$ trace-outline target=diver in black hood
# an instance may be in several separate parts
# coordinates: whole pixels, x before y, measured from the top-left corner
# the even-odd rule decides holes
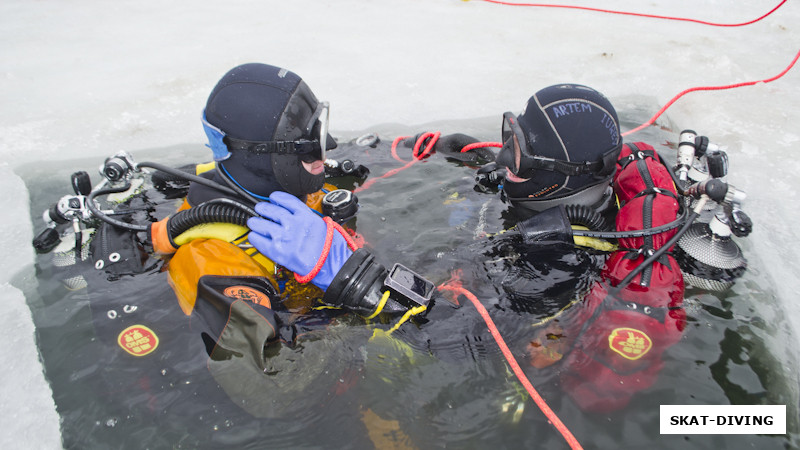
[[[328,104],[319,102],[305,83],[293,72],[263,64],[246,64],[230,70],[211,91],[202,121],[216,164],[201,175],[229,189],[220,189],[213,184],[191,183],[183,210],[204,209],[219,199],[249,202],[262,217],[253,217],[246,223],[252,231],[240,225],[213,223],[201,234],[178,239],[164,232],[175,217],[165,219],[151,231],[156,252],[174,253],[168,264],[169,280],[183,311],[202,333],[209,355],[211,372],[234,399],[250,396],[229,377],[242,378],[230,366],[245,371],[267,363],[261,352],[266,343],[280,339],[292,343],[304,328],[279,314],[288,310],[285,301],[292,301],[294,310],[306,298],[305,311],[316,306],[321,293],[313,287],[324,290],[323,303],[373,317],[381,313],[394,314],[413,310],[422,312],[434,291],[433,284],[399,264],[387,271],[366,249],[358,248],[352,234],[328,216],[322,217],[320,205],[325,192],[337,189],[325,183],[325,152],[337,146],[328,131]]]
[[[209,96],[203,115],[203,123],[218,169],[214,174],[214,180],[227,185],[232,184],[256,199],[265,200],[273,191],[284,191],[300,198],[320,190],[324,184],[324,163],[326,151],[336,147],[336,141],[327,133],[328,105],[318,101],[306,83],[298,75],[284,69],[263,64],[245,64],[230,70],[217,84]],[[188,198],[190,204],[197,204],[221,194],[205,186],[196,184],[191,187]]]
[[[502,187],[506,199],[516,206],[535,211],[541,211],[559,204],[575,204],[601,209],[607,208],[611,196],[609,189],[622,143],[616,111],[605,96],[590,87],[573,84],[560,84],[540,90],[529,99],[521,114],[515,116],[509,112],[503,114],[502,137],[503,146],[497,157],[497,165],[505,169],[505,181]]]
[[[513,237],[498,236],[494,258],[507,248],[511,268],[501,275],[503,288],[515,310],[533,310],[553,295],[537,295],[548,271],[558,266],[570,273],[568,261],[582,262],[588,258],[568,259],[559,255],[575,255],[589,251],[602,255],[597,266],[574,264],[575,269],[592,271],[590,286],[577,282],[582,273],[575,272],[574,295],[581,297],[580,307],[556,309],[526,337],[529,364],[541,369],[558,363],[562,383],[582,410],[606,412],[623,408],[636,392],[649,388],[655,381],[662,366],[661,355],[680,340],[687,319],[682,306],[686,276],[695,286],[716,290],[729,288],[747,267],[739,249],[727,236],[712,235],[707,224],[694,223],[705,201],[713,198],[719,222],[739,236],[747,235],[753,224],[738,210],[741,194],[718,180],[727,173],[727,157],[711,150],[709,143],[688,130],[681,133],[677,170],[670,168],[652,146],[642,142],[623,143],[617,113],[603,93],[579,84],[558,84],[542,89],[531,96],[520,114],[504,113],[499,154],[492,159],[483,143],[462,134],[443,136],[432,148],[457,161],[495,160],[478,169],[477,191],[500,191],[501,200],[511,205]],[[726,194],[712,194],[711,185],[725,186]],[[690,170],[699,171],[693,179]],[[724,251],[713,250],[718,244]]]
[[[276,389],[273,378],[264,376],[285,360],[267,357],[285,342],[293,348],[326,328],[339,313],[335,309],[314,310],[332,275],[320,268],[309,278],[311,267],[284,265],[258,252],[247,240],[246,218],[256,214],[252,206],[271,198],[297,205],[323,224],[321,234],[307,234],[299,227],[291,231],[308,248],[298,258],[314,267],[328,232],[321,216],[326,191],[339,192],[325,180],[326,152],[337,145],[328,132],[328,104],[320,101],[296,73],[274,66],[255,63],[237,66],[225,73],[211,91],[200,119],[215,161],[178,169],[155,163],[134,163],[129,154],[109,157],[101,168],[105,181],[93,188],[86,172],[74,173],[73,184],[76,194],[47,213],[62,226],[72,225],[77,229],[70,243],[59,243],[60,234],[56,229],[54,259],[63,259],[61,247],[74,247],[70,262],[58,265],[70,290],[86,288],[96,340],[69,352],[102,367],[102,373],[92,374],[90,388],[131,406],[130,411],[162,412],[169,409],[199,411],[193,419],[209,424],[227,397],[235,421],[240,408],[251,416],[278,418],[287,411],[275,407],[275,399],[292,400],[305,385],[291,376],[280,379],[284,386]],[[351,235],[337,224],[325,262],[343,264],[353,253],[348,243]],[[112,209],[101,212],[94,196],[121,194],[107,203]],[[314,372],[296,364],[279,370],[295,370],[308,379]],[[140,403],[141,395],[126,396],[129,388],[155,394]],[[35,242],[44,254],[54,249],[46,239]],[[395,301],[386,297],[383,311],[394,310]],[[372,270],[373,278],[360,276],[359,280],[381,279],[381,270]],[[177,212],[173,199],[186,196]],[[155,189],[147,188],[147,178],[152,179]],[[83,222],[98,229],[79,228]],[[293,270],[306,277],[293,278]]]

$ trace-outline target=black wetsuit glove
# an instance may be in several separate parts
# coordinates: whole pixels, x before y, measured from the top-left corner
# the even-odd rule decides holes
[[[481,142],[470,136],[458,133],[448,135],[441,136],[434,146],[435,151],[443,154],[446,158],[463,162],[472,162],[481,164],[494,161],[496,155],[487,147],[476,148],[462,153],[461,150],[468,145]]]
[[[461,133],[449,134],[451,135],[440,136],[434,145],[432,150],[442,154],[448,159],[473,163],[484,164],[495,160],[495,154],[487,147],[476,148],[463,153],[460,151],[466,146],[480,141],[470,136]],[[403,145],[410,148],[414,147],[418,140],[428,133],[421,133],[411,138],[403,139]],[[429,135],[420,146],[420,154],[433,137]]]

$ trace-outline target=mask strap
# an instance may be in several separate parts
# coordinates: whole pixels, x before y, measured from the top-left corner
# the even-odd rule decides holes
[[[595,161],[571,162],[538,156],[528,157],[528,166],[533,169],[540,170],[545,170],[559,173],[568,176],[591,175],[606,176],[612,174],[616,166],[616,162],[622,144],[618,144],[603,154],[599,160]]]

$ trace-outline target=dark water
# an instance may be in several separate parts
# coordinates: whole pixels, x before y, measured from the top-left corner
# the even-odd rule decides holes
[[[178,308],[158,260],[146,260],[143,274],[110,282],[89,274],[90,290],[64,290],[49,254],[37,259],[36,277],[19,276],[34,318],[40,352],[62,422],[63,441],[66,448],[562,448],[568,447],[515,379],[475,309],[461,296],[457,306],[441,296],[426,320],[405,323],[390,337],[382,335],[393,323],[371,323],[352,316],[319,317],[313,313],[295,320],[308,322],[310,331],[296,347],[272,346],[269,351],[269,373],[256,379],[243,372],[240,385],[252,387],[248,398],[231,398],[206,371],[205,349]],[[361,207],[355,225],[383,264],[399,262],[417,270],[438,285],[448,280],[456,269],[489,311],[532,383],[585,448],[792,448],[798,445],[798,381],[795,342],[774,291],[761,278],[764,263],[751,258],[749,271],[731,290],[719,294],[687,289],[685,304],[688,324],[679,343],[666,350],[656,384],[635,394],[626,408],[611,412],[586,413],[564,391],[559,364],[538,371],[527,363],[525,349],[534,325],[595,280],[585,274],[567,291],[557,282],[572,269],[602,264],[602,255],[589,253],[545,268],[532,266],[545,286],[526,286],[538,300],[535,307],[516,308],[502,286],[505,264],[491,252],[503,239],[486,237],[508,226],[508,213],[496,194],[474,191],[474,167],[433,156],[358,193]],[[787,404],[788,436],[719,435],[659,435],[659,408],[663,404]],[[37,232],[42,228],[40,212],[70,191],[69,175],[78,169],[94,173],[101,160],[77,160],[53,165],[32,165],[18,169],[31,193],[32,219]],[[148,357],[130,357],[115,347],[112,322],[145,318],[159,327],[160,348]],[[401,165],[389,156],[389,141],[372,148],[342,142],[334,158],[350,158],[369,167],[373,178]],[[135,159],[176,165],[206,160],[206,148],[189,145],[134,153]],[[654,129],[644,139],[671,157],[676,134]],[[472,134],[493,141],[495,120],[475,122]],[[163,204],[162,209],[139,214],[161,217],[176,202],[154,197]],[[540,261],[554,259],[542,250],[531,250]],[[744,241],[744,252],[758,243]],[[400,155],[408,161],[410,151],[401,149]]]

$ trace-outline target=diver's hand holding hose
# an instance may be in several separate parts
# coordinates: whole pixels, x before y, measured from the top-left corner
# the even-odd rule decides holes
[[[335,276],[353,252],[349,247],[347,240],[338,232],[332,232],[332,237],[328,237],[330,228],[326,222],[295,196],[279,191],[271,194],[268,202],[258,203],[255,207],[256,212],[263,217],[254,217],[248,220],[248,226],[251,230],[247,240],[260,252],[278,264],[301,276],[311,276],[310,282],[325,291]],[[329,239],[329,252],[319,268],[315,266],[323,253]]]

